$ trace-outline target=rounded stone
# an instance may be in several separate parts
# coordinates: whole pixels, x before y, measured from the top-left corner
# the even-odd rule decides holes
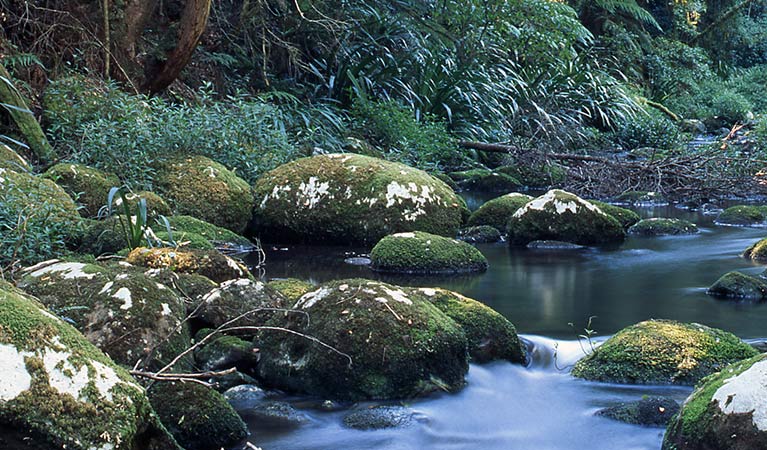
[[[518,193],[510,193],[500,197],[490,200],[478,208],[468,219],[467,225],[472,226],[488,225],[500,230],[505,231],[509,220],[513,214],[527,203],[533,199],[531,196]]]
[[[605,213],[613,217],[622,225],[625,230],[641,220],[640,216],[635,212],[631,210],[607,203],[595,200],[590,200],[588,201],[600,208]]]
[[[377,243],[370,253],[372,270],[377,272],[417,274],[442,274],[480,272],[487,270],[488,264],[487,260],[482,253],[473,246],[467,243],[453,239],[421,232],[407,232],[387,236]]]
[[[484,225],[472,226],[461,230],[459,234],[459,239],[465,242],[474,244],[479,243],[494,243],[502,240],[502,236],[500,231],[492,226]]]
[[[683,219],[673,218],[649,218],[640,221],[629,228],[628,233],[636,235],[647,236],[678,235],[695,234],[699,232],[698,228],[695,224]]]
[[[396,406],[374,406],[376,407],[362,409],[351,412],[343,418],[343,422],[346,427],[359,430],[372,430],[392,428],[401,428],[409,426],[413,424],[413,412],[408,408]]]
[[[764,223],[767,218],[767,207],[762,206],[744,205],[736,205],[726,209],[718,215],[715,221],[718,224],[723,225],[744,226],[759,225]]]
[[[750,276],[735,271],[731,271],[719,278],[712,286],[708,288],[707,293],[712,296],[730,299],[757,300],[762,300],[767,298],[767,281],[759,277]]]
[[[507,174],[484,169],[473,169],[468,171],[452,172],[448,175],[463,189],[467,189],[486,192],[508,192],[523,187],[519,180]]]
[[[96,217],[102,207],[106,206],[109,192],[112,187],[118,187],[122,184],[116,175],[104,172],[94,168],[79,164],[60,163],[47,170],[43,176],[54,181],[81,205],[80,212],[84,217]]]
[[[670,398],[662,397],[646,397],[636,401],[620,404],[599,410],[596,415],[631,424],[659,427],[665,427],[676,413],[680,410],[680,406],[678,402]]]

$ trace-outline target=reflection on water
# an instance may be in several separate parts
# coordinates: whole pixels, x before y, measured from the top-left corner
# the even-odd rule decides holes
[[[755,275],[764,269],[738,256],[746,247],[767,234],[766,229],[715,227],[711,217],[667,207],[639,211],[644,216],[682,217],[697,223],[703,231],[697,236],[650,238],[630,238],[618,249],[565,252],[511,249],[505,244],[478,245],[491,264],[485,274],[453,277],[425,277],[377,275],[364,266],[345,264],[344,259],[364,255],[369,248],[295,247],[268,250],[266,278],[298,277],[317,283],[339,278],[366,277],[401,285],[445,287],[483,301],[510,319],[533,347],[533,364],[529,368],[503,363],[471,367],[466,388],[457,394],[436,396],[410,403],[419,418],[412,427],[397,430],[357,431],[342,427],[343,412],[306,411],[312,418],[310,424],[293,431],[264,433],[253,426],[253,441],[266,450],[287,449],[428,449],[569,450],[660,449],[663,430],[622,424],[593,415],[599,408],[649,395],[669,395],[681,401],[689,394],[690,388],[610,385],[576,380],[568,374],[570,366],[583,355],[582,345],[572,339],[582,332],[590,316],[596,316],[592,326],[600,335],[608,335],[626,326],[652,317],[698,322],[731,331],[744,338],[766,337],[767,304],[732,303],[707,297],[704,290],[726,271],[739,270]]]

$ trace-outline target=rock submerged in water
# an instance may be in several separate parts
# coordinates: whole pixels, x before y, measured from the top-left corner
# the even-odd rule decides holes
[[[646,426],[665,427],[674,415],[680,410],[680,406],[678,402],[670,398],[662,397],[647,397],[636,401],[624,403],[599,410],[596,415],[627,423]]]
[[[720,370],[728,364],[751,357],[757,353],[755,349],[728,332],[694,323],[689,324],[663,320],[649,320],[628,327],[620,331],[606,341],[593,352],[576,363],[572,371],[572,375],[589,380],[614,383],[633,384],[665,384],[692,385],[705,376]]]
[[[667,205],[668,202],[662,194],[650,191],[628,191],[621,194],[615,198],[615,202],[619,204],[638,206],[660,206]]]
[[[406,232],[387,236],[377,243],[370,253],[372,271],[388,273],[426,274],[442,274],[480,272],[487,270],[488,264],[487,260],[482,253],[470,244],[453,239],[422,232]]]
[[[459,233],[459,239],[465,242],[474,244],[477,243],[494,243],[502,240],[502,236],[500,231],[492,226],[484,225],[477,226],[473,226],[462,229]]]
[[[125,448],[139,448],[151,450],[180,450],[174,439],[169,435],[154,413],[142,389],[131,376],[97,349],[72,327],[51,314],[33,298],[0,281],[0,351],[4,367],[0,374],[0,415],[2,419],[0,442],[4,448],[61,448],[84,450],[113,448],[115,442],[121,442]]]
[[[674,218],[651,218],[644,219],[629,228],[628,233],[636,235],[647,236],[680,235],[691,234],[695,234],[699,232],[697,225],[686,220]]]
[[[453,172],[448,174],[458,185],[461,189],[470,189],[475,191],[492,192],[506,192],[518,189],[523,187],[519,180],[507,174],[496,172],[486,169],[472,169],[467,171]]]
[[[718,215],[715,221],[715,223],[722,225],[744,226],[759,225],[764,223],[767,218],[767,207],[750,205],[737,205],[728,208]]]
[[[465,204],[446,184],[422,171],[400,164],[355,154],[329,154],[300,159],[279,167],[262,176],[255,185],[256,207],[254,213],[254,229],[271,240],[323,241],[350,244],[367,244],[376,242],[388,234],[418,230],[445,236],[455,236],[460,226]]]
[[[315,338],[320,342],[280,331],[264,331],[257,337],[262,352],[258,369],[261,377],[271,387],[332,399],[357,400],[412,398],[439,389],[455,391],[464,385],[464,376],[468,370],[467,339],[461,327],[420,295],[413,295],[409,289],[369,280],[351,279],[325,284],[299,298],[293,308],[307,314],[292,314],[274,317],[268,324],[285,327]]]
[[[534,240],[551,240],[569,242],[581,245],[602,245],[622,242],[625,238],[625,233],[622,226],[617,220],[589,202],[580,198],[573,194],[560,190],[551,190],[544,195],[529,202],[514,213],[508,223],[508,238],[511,245],[523,246]]]
[[[374,407],[361,409],[349,413],[343,418],[343,422],[346,427],[359,430],[372,430],[392,428],[403,428],[412,425],[414,421],[413,416],[413,411],[407,408],[399,406],[376,406]]]
[[[472,226],[477,226],[484,225],[491,226],[499,230],[505,231],[509,220],[513,214],[527,203],[533,199],[531,196],[513,192],[488,201],[479,207],[476,211],[472,213],[468,220],[467,225]]]
[[[736,363],[725,368],[720,372],[703,379],[683,405],[681,411],[668,426],[662,446],[663,450],[750,450],[767,449],[767,404],[764,400],[767,396],[767,354],[761,354],[750,359]]]
[[[557,251],[562,250],[581,250],[587,248],[584,246],[567,242],[547,240],[538,240],[530,242],[525,246],[529,249],[536,250],[553,250]]]
[[[762,239],[754,244],[747,248],[742,255],[742,257],[755,261],[760,262],[767,262],[767,239]]]
[[[604,202],[595,200],[590,200],[588,201],[597,206],[605,213],[613,217],[622,225],[624,229],[627,229],[641,220],[640,216],[634,211]]]
[[[732,299],[753,300],[762,300],[767,298],[767,281],[759,277],[749,276],[736,271],[732,271],[722,276],[707,290],[707,294],[717,297]]]

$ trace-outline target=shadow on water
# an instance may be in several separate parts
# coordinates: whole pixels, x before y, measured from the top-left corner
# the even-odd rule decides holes
[[[372,273],[368,267],[344,263],[345,258],[365,256],[369,248],[295,247],[268,250],[266,278],[297,277],[317,283],[335,279],[363,276],[401,285],[446,287],[484,302],[509,318],[533,345],[534,364],[528,368],[502,363],[471,367],[466,388],[457,394],[431,397],[408,404],[417,414],[415,424],[403,429],[368,431],[349,430],[342,425],[343,412],[310,412],[311,424],[289,432],[264,434],[254,429],[253,440],[265,449],[470,449],[569,450],[660,449],[663,429],[626,425],[592,415],[598,408],[651,395],[669,395],[683,401],[691,388],[621,386],[586,382],[570,377],[568,367],[584,354],[574,336],[581,334],[590,316],[596,316],[592,326],[600,335],[609,335],[626,326],[652,317],[702,323],[731,331],[744,338],[764,338],[767,319],[767,304],[735,303],[712,299],[704,290],[726,271],[737,270],[758,275],[764,268],[738,256],[747,247],[767,234],[765,229],[714,226],[712,217],[671,207],[641,209],[643,217],[681,217],[699,224],[702,232],[694,236],[651,238],[630,237],[620,248],[612,250],[590,249],[572,252],[514,249],[502,243],[477,246],[489,260],[490,268],[485,274],[455,277],[402,277]]]

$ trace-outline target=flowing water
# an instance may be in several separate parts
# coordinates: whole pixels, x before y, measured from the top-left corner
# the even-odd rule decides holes
[[[298,399],[293,400],[310,418],[309,423],[293,430],[262,430],[252,423],[253,441],[266,450],[289,449],[442,449],[569,450],[659,449],[664,430],[623,424],[593,415],[598,409],[624,401],[638,400],[644,395],[668,395],[683,401],[691,388],[655,386],[625,386],[587,382],[570,377],[568,367],[584,354],[582,348],[590,344],[576,340],[592,315],[591,328],[604,337],[632,324],[650,318],[698,322],[728,330],[745,339],[766,338],[767,304],[739,303],[716,300],[704,294],[707,287],[726,271],[737,270],[758,275],[764,268],[738,256],[748,245],[767,235],[767,229],[714,226],[713,217],[671,207],[640,209],[642,217],[683,217],[698,224],[702,233],[693,236],[648,238],[630,237],[620,248],[611,250],[555,251],[511,249],[504,243],[479,245],[491,265],[485,274],[455,277],[406,277],[374,275],[366,266],[349,264],[343,260],[364,255],[367,250],[332,247],[294,247],[269,249],[267,278],[295,277],[317,282],[350,277],[368,277],[402,285],[446,287],[486,303],[510,319],[532,348],[534,361],[529,368],[503,363],[470,367],[466,388],[457,394],[446,394],[408,402],[418,418],[410,427],[376,431],[357,431],[343,427],[342,418],[349,410],[326,412]]]

